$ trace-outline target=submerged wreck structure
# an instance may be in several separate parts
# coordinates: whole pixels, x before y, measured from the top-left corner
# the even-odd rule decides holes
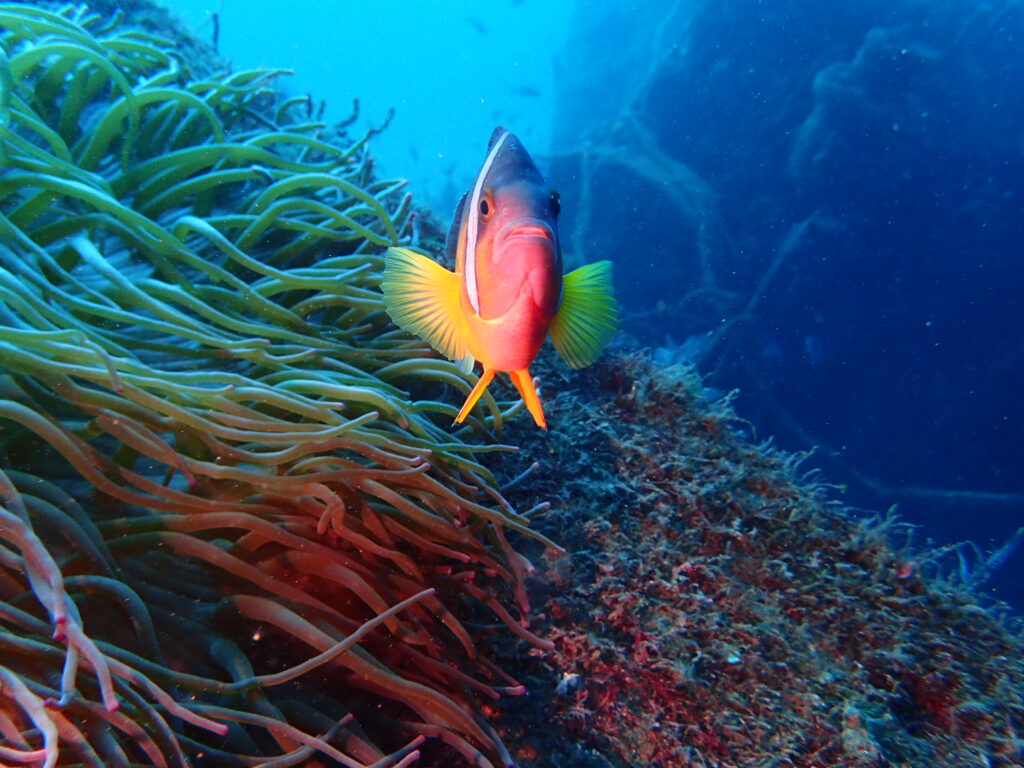
[[[461,431],[447,429],[469,385],[459,371],[389,323],[378,291],[382,249],[407,240],[411,201],[400,183],[376,179],[363,139],[318,123],[309,99],[281,99],[268,72],[221,74],[188,68],[172,44],[110,16],[77,9],[3,3],[0,16],[0,764],[43,766],[325,765],[368,766],[445,765],[1005,765],[1020,764],[1024,715],[1020,628],[977,603],[974,577],[958,582],[939,552],[892,548],[893,520],[856,519],[798,476],[796,460],[743,438],[725,402],[707,402],[692,371],[678,366],[656,371],[640,353],[626,352],[568,380],[552,365],[541,375],[564,425],[542,434],[489,394]]]

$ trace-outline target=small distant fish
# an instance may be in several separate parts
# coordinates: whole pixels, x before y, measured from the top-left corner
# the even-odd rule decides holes
[[[461,424],[497,372],[507,372],[539,428],[547,428],[542,407],[528,369],[549,333],[558,354],[572,367],[583,367],[595,361],[616,331],[619,311],[612,293],[610,261],[603,261],[581,267],[564,276],[556,223],[560,210],[558,194],[547,185],[525,148],[513,134],[499,127],[492,133],[486,158],[471,188],[462,196],[449,231],[446,247],[449,263],[455,262],[454,274],[426,256],[406,248],[388,248],[381,285],[387,312],[401,328],[419,335],[468,374],[477,360],[484,370],[454,421]]]
[[[478,19],[468,15],[466,18],[467,23],[481,36],[487,37],[489,33],[487,27]]]
[[[510,92],[515,95],[531,98],[539,98],[541,94],[539,90],[536,87],[528,85],[523,85],[521,86],[515,86],[510,88]]]

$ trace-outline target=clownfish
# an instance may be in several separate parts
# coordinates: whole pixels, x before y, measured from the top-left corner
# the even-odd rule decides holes
[[[456,265],[453,273],[427,256],[403,247],[388,248],[381,284],[386,311],[398,326],[421,337],[468,374],[478,360],[483,372],[455,419],[456,425],[464,420],[497,372],[507,372],[539,428],[546,428],[543,410],[528,369],[549,334],[560,357],[573,368],[594,363],[618,327],[618,307],[612,294],[610,261],[586,265],[563,276],[557,224],[560,209],[558,193],[548,186],[517,136],[499,127],[492,134],[485,159],[472,186],[459,201],[446,243],[447,257]]]

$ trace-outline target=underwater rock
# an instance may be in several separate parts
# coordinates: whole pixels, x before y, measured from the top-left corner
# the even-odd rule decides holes
[[[531,695],[505,703],[500,728],[520,766],[802,766],[1016,766],[1024,757],[1024,663],[1024,625],[1003,606],[984,604],[962,562],[981,568],[968,547],[932,549],[912,543],[913,529],[892,515],[868,516],[832,501],[835,489],[801,468],[808,456],[780,452],[768,442],[751,443],[726,398],[708,402],[692,366],[655,364],[643,354],[618,353],[566,381],[553,367],[539,368],[542,381],[559,381],[548,435],[540,436],[513,423],[509,434],[523,449],[511,463],[547,456],[529,483],[510,493],[512,501],[547,498],[553,506],[534,524],[567,547],[565,556],[538,554],[538,578],[532,582],[537,629],[555,642],[555,652],[510,656],[501,664],[526,683]]]

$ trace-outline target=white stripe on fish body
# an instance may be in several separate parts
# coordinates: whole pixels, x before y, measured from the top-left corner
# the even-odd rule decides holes
[[[479,226],[479,204],[485,180],[497,156],[505,141],[511,134],[506,130],[496,141],[488,154],[475,182],[468,204],[468,213],[469,217],[467,225],[465,267],[465,280],[469,302],[478,315],[480,311],[476,274],[476,249]]]

